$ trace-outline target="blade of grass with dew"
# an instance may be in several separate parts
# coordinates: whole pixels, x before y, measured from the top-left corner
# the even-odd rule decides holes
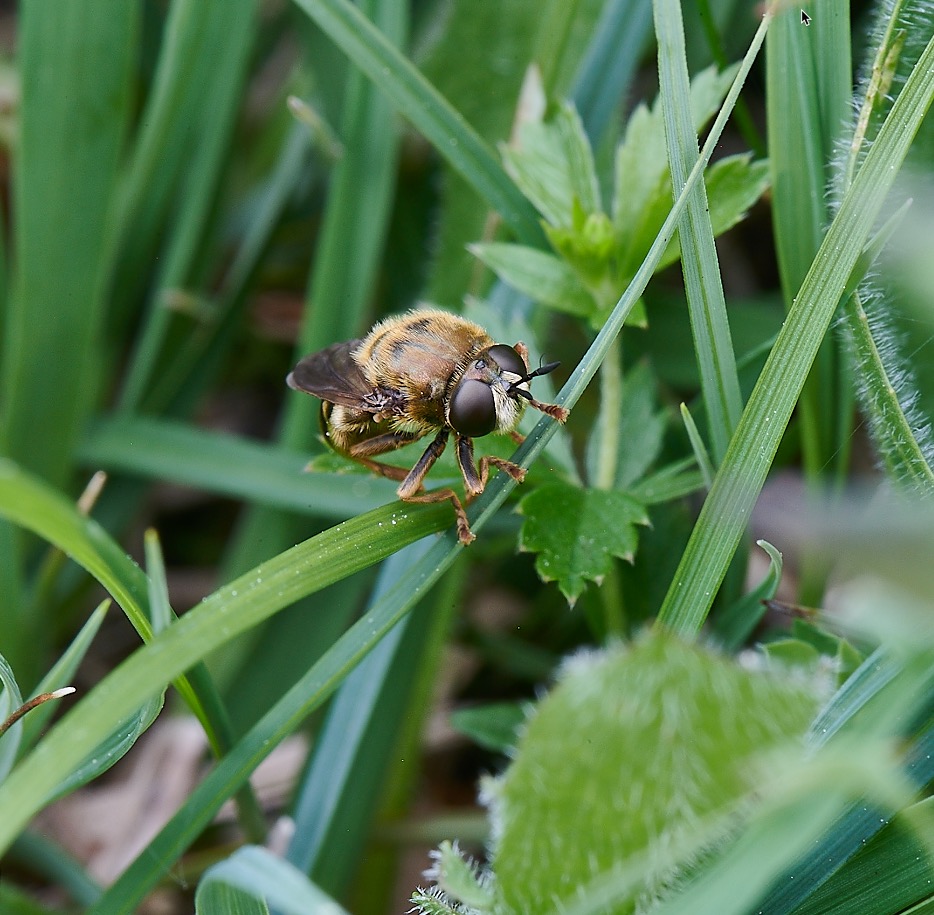
[[[395,483],[362,473],[302,473],[308,462],[308,453],[258,442],[225,433],[210,431],[169,420],[118,415],[100,419],[93,423],[77,454],[83,464],[131,475],[170,481],[243,500],[299,513],[341,519],[370,510],[395,498]]]
[[[541,247],[544,240],[537,213],[506,174],[493,153],[460,115],[370,21],[349,0],[294,0],[295,4],[312,18],[389,99],[399,112],[416,127],[459,174],[466,179],[523,243]]]
[[[230,137],[243,90],[255,28],[256,0],[200,0],[203,6],[198,15],[207,17],[198,33],[207,46],[198,49],[202,71],[167,94],[176,100],[171,113],[191,129],[182,134],[175,134],[181,148],[173,151],[162,138],[160,167],[168,170],[173,159],[178,169],[169,188],[176,204],[171,224],[162,231],[168,236],[159,255],[160,266],[147,314],[129,362],[129,372],[120,395],[119,408],[129,411],[138,408],[159,372],[157,368],[174,313],[166,304],[167,293],[186,286],[194,259],[202,245],[205,228],[230,145]],[[140,163],[146,163],[148,134],[140,139]],[[133,228],[134,244],[141,253],[144,249]],[[190,98],[178,98],[179,91],[187,94]],[[129,258],[118,266],[123,271]],[[186,122],[186,112],[193,118]],[[177,79],[177,73],[166,78]]]
[[[699,182],[690,198],[679,226],[682,268],[712,447],[714,462],[720,465],[742,409],[740,389],[706,193],[703,182]],[[669,165],[674,197],[679,193],[690,170],[698,159],[698,146],[690,105],[690,88],[680,4],[677,0],[655,0],[655,21],[658,46],[659,85],[665,122]]]
[[[708,611],[740,539],[809,370],[851,274],[915,134],[934,96],[934,44],[932,40],[914,69],[840,207],[804,281],[749,400],[686,549],[659,616],[659,622],[689,636],[697,632]]]
[[[451,512],[446,506],[404,506],[395,504],[340,524],[264,563],[214,593],[163,632],[138,649],[82,699],[52,729],[0,787],[0,808],[6,812],[0,826],[0,849],[5,848],[61,781],[107,733],[111,722],[119,720],[228,640],[265,620],[296,600],[377,562],[411,542],[450,524]]]
[[[931,866],[929,852],[934,836],[928,835],[926,845],[913,834],[910,827],[896,819],[882,830],[815,892],[811,893],[805,901],[794,909],[795,915],[846,915],[857,911],[862,915],[889,915],[893,912],[907,912],[910,906],[931,896]],[[909,822],[929,823],[934,809],[934,798],[929,797],[913,806]]]

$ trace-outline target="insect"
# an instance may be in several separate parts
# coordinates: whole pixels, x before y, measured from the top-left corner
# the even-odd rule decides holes
[[[435,308],[419,308],[376,324],[366,337],[335,344],[301,359],[286,379],[289,387],[320,397],[322,426],[326,440],[338,452],[399,483],[397,494],[404,502],[431,503],[450,500],[455,510],[460,543],[469,544],[474,539],[462,501],[451,488],[423,491],[424,479],[454,433],[457,461],[463,477],[467,502],[484,491],[491,465],[521,483],[526,471],[511,461],[488,455],[475,462],[473,439],[495,432],[510,434],[517,443],[523,438],[515,431],[527,404],[563,423],[569,414],[565,408],[533,399],[528,382],[559,367],[557,361],[529,371],[527,346],[498,344],[479,325]],[[433,433],[434,438],[410,471],[373,460]]]

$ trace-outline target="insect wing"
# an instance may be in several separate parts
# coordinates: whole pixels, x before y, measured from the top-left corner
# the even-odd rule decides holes
[[[354,407],[359,407],[363,399],[372,393],[372,387],[366,380],[360,368],[350,355],[359,347],[361,339],[331,345],[325,349],[301,359],[287,378],[288,385],[294,389],[312,394],[328,402]]]

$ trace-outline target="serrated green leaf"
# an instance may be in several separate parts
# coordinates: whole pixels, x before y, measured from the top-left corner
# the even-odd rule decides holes
[[[660,103],[656,101],[651,108],[639,104],[628,121],[623,141],[617,149],[615,169],[615,186],[612,210],[614,224],[619,232],[626,232],[640,220],[640,216],[654,199],[662,199],[664,208],[649,241],[651,243],[671,204],[670,183],[665,179],[668,173],[665,130]],[[729,67],[720,74],[711,66],[696,75],[691,82],[691,108],[694,127],[698,132],[716,112],[727,92],[736,72],[736,67]]]
[[[503,148],[503,157],[506,168],[524,194],[532,201],[552,226],[569,227],[573,226],[575,206],[587,215],[600,210],[600,196],[592,150],[576,111],[569,105],[564,105],[550,122],[529,122],[520,128],[518,144]]]
[[[573,197],[585,212],[592,213],[601,209],[600,191],[596,173],[593,151],[578,114],[572,105],[565,103],[561,107],[554,121],[561,140],[561,146],[567,162]]]
[[[520,536],[520,550],[536,553],[536,570],[544,581],[557,581],[560,590],[572,605],[581,594],[587,581],[599,581],[609,570],[613,557],[631,559],[637,547],[638,537],[635,525],[649,523],[643,506],[629,494],[615,490],[582,489],[565,483],[554,483],[540,487],[521,500],[519,510],[525,517]]]
[[[544,251],[516,244],[491,243],[470,245],[469,250],[495,272],[501,280],[538,302],[559,311],[589,319],[597,312],[597,304],[593,297],[584,287],[575,273],[565,261]]]

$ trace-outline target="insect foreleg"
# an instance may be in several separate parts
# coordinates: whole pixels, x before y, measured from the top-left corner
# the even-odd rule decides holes
[[[419,503],[433,503],[450,500],[455,511],[459,541],[466,546],[476,538],[472,532],[462,503],[456,493],[448,488],[426,492],[419,492],[425,477],[445,448],[450,430],[442,428],[397,490],[399,497],[405,501]]]
[[[458,435],[456,445],[457,458],[465,483],[468,501],[483,492],[488,479],[490,465],[507,472],[516,482],[522,482],[526,476],[526,471],[514,463],[495,456],[485,456],[480,459],[479,468],[475,466],[473,445],[472,438]]]

